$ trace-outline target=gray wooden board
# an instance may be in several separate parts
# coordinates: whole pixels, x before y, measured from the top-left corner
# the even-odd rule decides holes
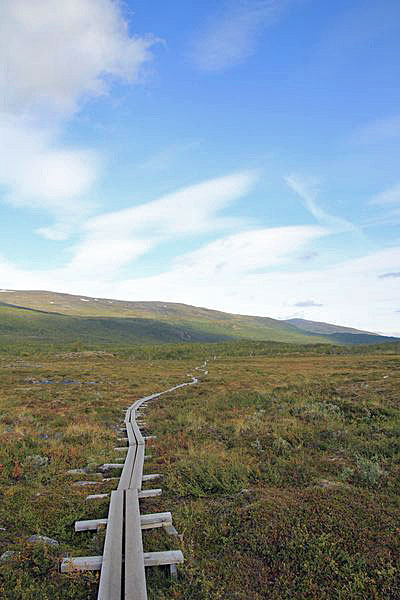
[[[129,487],[132,489],[140,490],[142,487],[143,468],[145,447],[144,445],[138,445],[136,455],[134,467],[131,481]]]
[[[135,446],[130,446],[127,454],[117,489],[120,490],[128,489],[130,486],[133,472],[136,459],[137,447]]]
[[[173,564],[178,564],[184,561],[183,553],[179,550],[172,551],[152,552],[144,553],[144,562],[146,567],[153,566],[159,566]]]
[[[163,512],[161,513],[152,513],[140,515],[140,523],[141,529],[149,529],[161,527],[167,527],[172,525],[172,516],[170,512]],[[100,519],[81,520],[75,522],[75,532],[97,530],[99,527],[108,525],[108,518],[102,518]]]
[[[160,474],[147,474],[142,476],[142,481],[144,482],[151,481],[155,479],[161,478],[163,476]]]
[[[124,498],[124,491],[112,491],[108,517],[108,523],[105,540],[98,596],[98,600],[121,600],[122,568],[123,514]]]
[[[139,445],[143,445],[145,442],[143,437],[136,422],[132,422],[132,428],[134,432],[136,440],[136,443]]]
[[[70,570],[100,570],[102,567],[103,557],[101,556],[75,557],[68,557],[63,560],[61,566],[61,572],[67,572]],[[155,552],[143,553],[144,563],[145,568],[146,567],[168,565],[182,563],[184,559],[181,551],[164,551],[162,552]]]
[[[147,600],[147,596],[142,539],[138,495],[136,490],[126,490],[125,546],[125,600]]]
[[[88,570],[92,570],[96,571],[101,569],[102,565],[103,558],[100,554],[100,556],[74,557],[70,557],[64,558],[62,562],[60,567],[61,573],[64,573],[75,570],[80,570],[84,571]]]
[[[132,423],[128,423],[130,424],[127,424],[127,434],[129,442],[129,445],[137,445],[137,442],[134,430],[132,426]]]

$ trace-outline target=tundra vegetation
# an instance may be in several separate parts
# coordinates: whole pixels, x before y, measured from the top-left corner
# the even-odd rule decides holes
[[[96,467],[115,458],[121,409],[139,397],[185,381],[206,358],[210,362],[207,377],[200,373],[201,383],[165,395],[149,406],[146,421],[149,433],[157,435],[150,451],[152,458],[145,462],[145,473],[162,472],[163,496],[142,501],[142,512],[171,511],[181,539],[168,537],[161,529],[143,532],[145,551],[181,548],[186,559],[176,583],[156,568],[148,571],[149,598],[153,600],[284,599],[399,599],[399,511],[400,355],[398,345],[367,346],[297,345],[261,342],[148,346],[84,347],[82,343],[25,345],[18,341],[0,346],[0,553],[14,551],[0,560],[0,597],[9,600],[95,599],[98,573],[59,574],[61,557],[101,554],[105,531],[74,533],[74,520],[107,517],[108,500],[84,501],[88,493],[108,492],[116,485],[112,480],[92,487],[72,485],[79,480],[100,479]],[[34,544],[26,540],[35,533],[57,540],[60,545]],[[84,474],[67,472],[72,469],[85,469]]]

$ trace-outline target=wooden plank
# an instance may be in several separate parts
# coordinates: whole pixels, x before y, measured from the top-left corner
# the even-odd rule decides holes
[[[114,490],[111,494],[111,498],[108,516],[108,525],[105,540],[98,596],[98,600],[121,600],[122,570],[122,560],[123,520],[124,492]]]
[[[179,549],[174,551],[152,552],[144,553],[144,563],[146,567],[167,565],[174,564],[179,564],[184,562],[184,558],[182,553]]]
[[[140,516],[141,529],[150,529],[172,525],[172,516],[170,512],[161,512],[163,513],[158,513],[144,514]]]
[[[138,491],[138,495],[139,499],[144,499],[146,498],[158,496],[162,494],[162,489],[160,488],[155,488],[157,489],[142,490]]]
[[[140,518],[138,495],[136,490],[126,490],[125,546],[125,600],[147,600],[147,594],[144,563],[143,547],[142,540]]]
[[[73,483],[72,485],[77,486],[82,486],[95,485],[103,483],[104,479],[103,480],[95,481],[78,481]]]
[[[137,446],[130,446],[127,454],[123,468],[117,490],[124,490],[130,488],[136,458]]]
[[[108,519],[104,518],[102,519],[98,519],[86,520],[76,521],[75,524],[75,532],[94,530],[96,530],[100,527],[102,526],[106,526],[108,522]]]
[[[64,558],[62,562],[60,567],[61,573],[65,573],[77,570],[81,571],[92,570],[96,571],[101,569],[102,565],[103,558],[100,554],[100,556],[76,557],[70,557]]]
[[[163,476],[160,474],[148,474],[142,476],[142,481],[144,482],[151,481],[155,479],[161,478]]]
[[[86,496],[86,500],[101,499],[103,499],[109,496],[109,494],[108,493],[104,493],[102,494],[94,494]]]
[[[136,440],[136,443],[139,445],[144,445],[145,441],[142,435],[136,422],[132,422],[132,429],[133,429]]]
[[[99,468],[103,471],[105,471],[115,469],[123,468],[123,464],[119,463],[106,463],[102,465]]]
[[[139,490],[142,488],[142,482],[143,472],[145,445],[138,445],[136,455],[134,467],[132,477],[129,488]]]
[[[92,556],[90,557],[68,557],[63,560],[61,566],[61,572],[67,572],[71,570],[102,570],[103,556]],[[144,565],[146,567],[159,566],[175,564],[180,564],[184,562],[184,558],[181,551],[164,551],[162,552],[153,552],[143,553]]]
[[[136,446],[137,444],[137,442],[134,430],[132,426],[132,422],[127,425],[127,434],[129,442],[129,445]]]
[[[163,512],[161,513],[153,513],[140,515],[140,523],[141,529],[150,529],[162,527],[166,527],[172,525],[172,516],[170,512]],[[100,527],[108,525],[108,518],[102,518],[100,519],[96,519],[76,521],[75,524],[75,532],[90,531],[96,530]]]

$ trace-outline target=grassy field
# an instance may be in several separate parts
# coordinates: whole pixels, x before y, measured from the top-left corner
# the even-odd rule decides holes
[[[93,479],[87,475],[69,475],[66,470],[83,467],[96,473],[97,465],[115,458],[116,430],[122,407],[143,395],[183,382],[206,357],[209,361],[209,374],[200,384],[166,395],[150,406],[146,419],[150,432],[158,436],[151,453],[154,457],[145,463],[146,472],[163,472],[163,496],[143,501],[142,510],[152,512],[170,510],[182,539],[177,541],[160,531],[144,531],[144,548],[149,551],[181,547],[186,560],[177,583],[172,583],[157,568],[148,572],[149,597],[153,600],[260,599],[399,599],[399,509],[400,355],[397,345],[366,347],[298,346],[246,342],[229,344],[154,346],[85,351],[72,347],[63,352],[53,346],[0,347],[0,553],[10,549],[17,552],[0,566],[0,597],[9,600],[95,599],[97,574],[59,575],[58,568],[60,556],[101,554],[104,533],[73,533],[74,520],[106,517],[108,502],[84,502],[86,494],[113,489],[112,481],[92,488],[74,487],[73,480]],[[27,544],[26,538],[36,532],[59,540],[58,548]]]

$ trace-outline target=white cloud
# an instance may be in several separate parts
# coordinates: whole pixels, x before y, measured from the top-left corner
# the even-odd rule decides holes
[[[321,228],[313,226],[294,226],[290,227],[283,227],[255,229],[238,233],[215,241],[199,249],[176,261],[176,267],[179,272],[189,273],[193,272],[205,281],[216,281],[221,282],[232,277],[236,277],[259,270],[263,270],[288,263],[290,258],[309,242],[313,239],[323,236],[326,232]]]
[[[98,95],[107,92],[106,76],[112,76],[131,81],[137,80],[143,63],[151,58],[149,50],[155,40],[151,38],[133,37],[129,35],[127,25],[121,15],[119,2],[108,0],[71,0],[57,3],[57,11],[52,0],[3,0],[0,6],[0,36],[2,40],[2,62],[4,68],[0,69],[1,110],[21,113],[40,108],[63,114],[75,112],[79,101],[83,95]]]
[[[257,179],[257,173],[245,171],[228,175],[199,183],[166,195],[154,201],[118,211],[102,214],[88,219],[83,228],[84,239],[74,250],[73,268],[79,271],[97,269],[114,270],[130,263],[158,244],[169,239],[175,239],[179,236],[189,236],[219,231],[239,225],[239,221],[218,214],[224,209],[231,205],[234,201],[248,193]]]
[[[51,134],[43,130],[39,130],[23,119],[3,114],[0,117],[0,131],[2,142],[0,146],[0,182],[8,189],[5,197],[8,202],[16,206],[25,206],[47,210],[61,219],[83,211],[81,197],[87,193],[96,177],[98,168],[98,161],[94,153],[87,150],[70,148],[54,145]],[[86,201],[85,210],[89,209],[89,205]]]
[[[375,195],[370,199],[369,204],[377,207],[379,214],[370,219],[367,223],[367,225],[398,225],[400,218],[400,184],[397,184]]]
[[[94,208],[86,197],[99,172],[99,160],[93,151],[66,146],[59,142],[65,120],[72,117],[79,108],[89,97],[107,93],[110,78],[119,78],[128,82],[137,82],[143,64],[151,58],[150,49],[155,41],[153,37],[143,38],[129,35],[127,25],[122,16],[119,3],[111,0],[72,0],[57,3],[56,11],[52,0],[4,0],[0,5],[0,36],[3,44],[0,59],[0,183],[5,189],[4,200],[18,206],[27,206],[48,211],[60,221],[53,226],[40,228],[37,232],[52,239],[61,239],[68,236],[71,222],[88,214]]]
[[[305,300],[297,302],[292,306],[304,308],[319,307],[324,306],[320,303],[316,302],[313,300]]]
[[[254,52],[259,37],[265,27],[273,23],[281,11],[287,6],[289,0],[243,0],[239,2],[229,1],[220,14],[216,14],[194,41],[192,45],[192,58],[197,67],[206,71],[219,71],[241,63]]]
[[[319,192],[319,183],[317,179],[308,177],[298,174],[291,174],[285,178],[287,185],[302,198],[306,208],[320,224],[329,228],[333,232],[355,231],[356,229],[354,225],[345,219],[332,215],[320,207],[317,203],[317,199]]]
[[[394,204],[400,204],[400,184],[397,184],[386,190],[373,196],[370,201],[371,204],[381,205]]]
[[[234,222],[231,218],[217,216],[218,212],[229,206],[232,202],[249,192],[257,177],[255,172],[247,171],[232,174],[196,184],[166,195],[157,200],[122,210],[93,217],[86,225],[86,229],[89,234],[109,237],[111,235],[126,235],[137,231],[154,236],[163,235],[187,234],[210,231],[230,225]]]

